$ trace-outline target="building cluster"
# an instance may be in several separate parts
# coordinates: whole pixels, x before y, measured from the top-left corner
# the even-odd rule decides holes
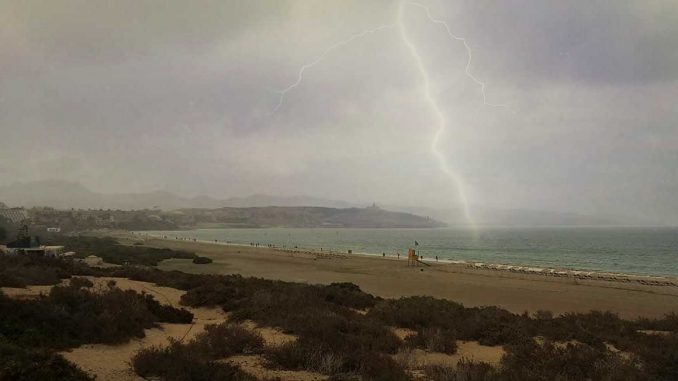
[[[31,255],[52,257],[67,256],[71,256],[75,253],[65,253],[64,246],[46,245],[41,244],[40,238],[29,233],[28,225],[23,225],[18,231],[16,238],[5,245],[0,245],[0,254],[5,255]]]
[[[29,212],[31,225],[34,229],[51,232],[55,229],[63,232],[103,229],[146,230],[160,230],[171,229],[175,227],[172,221],[152,210],[120,210],[86,209],[59,210],[52,208],[31,208]]]
[[[10,245],[0,245],[0,255],[31,255],[51,257],[67,257],[72,256],[76,253],[72,252],[65,252],[64,246],[48,245],[38,245],[34,247],[10,247]]]
[[[9,222],[9,223],[18,225],[29,219],[29,215],[27,210],[23,208],[0,208],[0,218],[1,218]]]

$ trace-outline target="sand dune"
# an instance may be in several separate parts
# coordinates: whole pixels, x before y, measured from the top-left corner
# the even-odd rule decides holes
[[[152,346],[164,346],[169,344],[170,339],[179,340],[189,340],[204,330],[205,325],[223,323],[227,318],[227,314],[218,308],[195,308],[180,306],[191,311],[194,315],[193,324],[160,324],[158,328],[149,329],[145,330],[145,337],[140,339],[134,339],[127,343],[119,345],[89,344],[60,353],[68,360],[79,366],[88,373],[96,376],[97,380],[112,381],[116,380],[125,381],[133,381],[144,380],[133,372],[130,366],[131,359],[140,349]],[[135,281],[124,278],[97,278],[87,277],[94,282],[94,288],[105,288],[108,281],[114,281],[119,288],[125,290],[133,290],[152,294],[161,303],[179,307],[179,301],[184,291],[166,287],[162,287],[146,282]]]

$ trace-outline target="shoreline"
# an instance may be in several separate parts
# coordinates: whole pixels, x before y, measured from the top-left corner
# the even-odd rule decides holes
[[[161,270],[201,274],[236,275],[307,284],[353,283],[366,292],[382,298],[396,298],[416,296],[425,296],[454,301],[470,307],[496,306],[516,314],[550,311],[556,315],[571,313],[586,313],[593,310],[613,312],[626,319],[645,318],[660,318],[671,313],[678,313],[678,287],[654,285],[650,283],[628,282],[571,277],[548,276],[537,274],[473,268],[463,264],[429,262],[429,266],[407,266],[407,260],[369,255],[308,252],[291,252],[265,247],[257,247],[220,243],[156,238],[149,236],[132,235],[128,232],[105,231],[98,234],[116,237],[121,243],[131,245],[140,241],[149,247],[188,251],[212,259],[210,264],[194,264],[190,259],[171,259],[160,262],[157,268]]]
[[[589,280],[626,283],[634,282],[642,285],[666,287],[678,287],[678,276],[619,273],[602,270],[578,269],[573,269],[558,267],[551,267],[522,264],[490,263],[479,261],[472,261],[445,259],[435,259],[425,258],[420,261],[430,264],[465,266],[467,269],[480,271],[487,270],[494,272],[501,272],[548,277],[582,280]],[[226,241],[193,239],[175,236],[175,240],[164,234],[154,235],[138,231],[128,233],[135,237],[151,237],[155,239],[166,240],[172,242],[178,241],[234,247],[259,248],[273,250],[285,253],[291,253],[315,255],[345,256],[348,258],[358,256],[388,260],[394,260],[407,261],[406,255],[397,257],[390,254],[383,256],[376,253],[355,252],[347,253],[330,250],[318,250],[311,248],[288,248],[275,245],[261,245],[243,244]]]

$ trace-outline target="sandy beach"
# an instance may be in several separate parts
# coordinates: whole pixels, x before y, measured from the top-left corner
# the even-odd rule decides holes
[[[570,312],[587,312],[591,310],[607,310],[617,313],[623,318],[658,317],[678,311],[678,287],[674,286],[644,284],[626,279],[603,280],[569,277],[559,277],[477,268],[462,264],[432,263],[428,266],[410,267],[405,258],[379,257],[357,255],[306,253],[293,253],[262,247],[234,246],[210,243],[143,237],[144,244],[149,246],[185,250],[213,259],[213,263],[204,265],[193,264],[190,260],[173,259],[162,262],[158,268],[165,270],[177,270],[194,273],[236,274],[295,282],[326,284],[334,282],[353,282],[367,292],[386,298],[395,298],[403,296],[424,295],[447,299],[462,303],[466,306],[497,306],[516,313],[548,310],[558,314]],[[122,235],[117,237],[130,243],[140,241],[139,236]]]

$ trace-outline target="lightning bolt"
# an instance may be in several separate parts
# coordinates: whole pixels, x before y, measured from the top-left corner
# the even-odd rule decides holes
[[[402,8],[405,3],[418,7],[424,10],[429,21],[435,24],[442,25],[449,36],[453,39],[462,43],[467,53],[467,62],[464,70],[467,77],[480,87],[480,89],[484,105],[493,107],[504,108],[515,115],[515,112],[508,105],[491,103],[487,101],[486,88],[486,84],[478,79],[471,71],[472,60],[473,58],[472,51],[466,39],[458,36],[454,34],[448,24],[444,21],[433,17],[429,8],[421,3],[410,1],[400,2],[398,21],[400,29],[404,28],[401,20],[402,14]]]
[[[458,196],[465,218],[475,232],[475,224],[471,215],[465,190],[465,185],[462,178],[451,169],[443,153],[439,148],[439,142],[447,127],[447,120],[432,92],[430,77],[423,60],[417,48],[408,35],[407,30],[403,21],[404,9],[406,5],[418,7],[424,10],[429,21],[435,24],[443,26],[449,37],[462,43],[467,53],[467,59],[464,71],[465,75],[479,87],[484,105],[492,107],[503,108],[510,112],[516,114],[508,105],[488,102],[486,92],[486,84],[475,76],[471,70],[473,58],[472,51],[466,39],[455,35],[445,21],[435,18],[428,7],[420,3],[412,1],[401,1],[398,7],[397,20],[396,24],[403,42],[410,53],[422,78],[424,98],[430,106],[437,121],[438,126],[431,142],[431,150],[438,161],[442,172],[450,178],[457,190]],[[283,106],[286,94],[301,84],[305,72],[325,59],[332,51],[372,34],[395,27],[392,25],[383,25],[353,35],[330,46],[312,61],[304,65],[299,69],[296,81],[281,90],[275,91],[280,94],[278,102],[272,113],[274,114]]]
[[[302,82],[305,71],[318,64],[325,59],[328,54],[337,49],[351,43],[356,40],[363,38],[367,36],[393,27],[393,25],[383,25],[378,27],[366,30],[362,32],[353,35],[348,38],[331,45],[312,61],[302,66],[298,72],[296,81],[292,83],[283,89],[275,92],[280,94],[278,103],[273,111],[273,115],[280,109],[288,92],[299,86]]]
[[[427,71],[422,58],[413,42],[409,37],[403,21],[403,17],[405,2],[400,2],[398,10],[397,24],[402,39],[410,53],[422,78],[424,97],[429,104],[437,120],[438,127],[431,143],[431,150],[438,160],[442,171],[450,178],[456,187],[459,200],[462,206],[465,218],[472,227],[475,225],[471,216],[468,204],[468,200],[465,193],[463,180],[453,171],[451,170],[443,153],[438,147],[440,139],[446,128],[447,122],[444,114],[438,104],[432,93],[430,82],[430,77]]]

